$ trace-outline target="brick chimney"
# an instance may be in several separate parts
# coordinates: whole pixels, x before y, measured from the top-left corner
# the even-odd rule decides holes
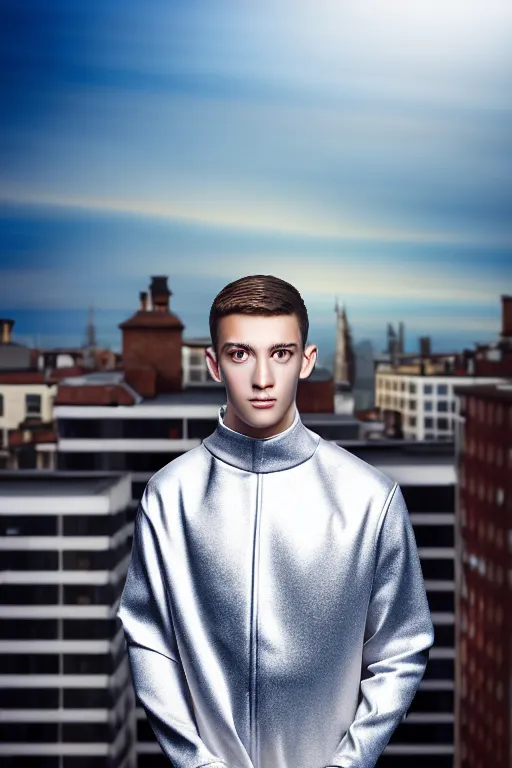
[[[0,344],[6,344],[11,343],[11,334],[12,328],[14,324],[14,320],[5,318],[0,318],[0,325],[1,333]]]
[[[181,321],[169,308],[169,299],[172,294],[167,285],[167,276],[152,276],[150,289],[152,309],[148,309],[148,293],[144,292],[139,293],[140,308],[133,316],[119,325],[122,332],[122,356],[126,382],[144,397],[153,397],[160,393],[176,392],[182,390],[182,333],[184,326]]]
[[[512,295],[501,295],[502,309],[502,324],[501,337],[504,339],[512,339]]]

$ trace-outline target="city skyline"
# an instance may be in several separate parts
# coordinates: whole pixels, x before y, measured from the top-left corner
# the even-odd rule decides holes
[[[138,308],[138,291],[146,289],[151,274],[168,274],[172,309],[185,322],[185,336],[207,335],[209,307],[219,289],[244,274],[274,274],[293,283],[302,294],[310,313],[311,339],[329,355],[334,345],[335,295],[345,304],[355,343],[369,339],[378,353],[385,349],[387,324],[406,323],[406,351],[417,351],[419,336],[431,335],[433,351],[454,351],[499,337],[501,296],[512,288],[512,186],[506,161],[512,149],[511,67],[512,11],[500,1],[466,11],[462,3],[452,0],[437,12],[426,2],[351,5],[324,0],[314,6],[281,0],[248,8],[230,3],[155,3],[149,14],[136,2],[89,3],[85,8],[41,0],[33,17],[13,5],[0,27],[4,79],[0,88],[5,108],[0,133],[4,161],[0,174],[0,303],[3,315],[14,318],[13,339],[50,346],[78,346],[83,343],[89,308],[94,305],[99,343],[120,350],[119,324]]]

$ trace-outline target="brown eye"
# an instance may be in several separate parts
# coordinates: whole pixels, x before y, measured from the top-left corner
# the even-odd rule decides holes
[[[287,357],[281,357],[278,359],[282,360],[286,360],[290,359],[293,354],[290,350],[286,349],[279,349],[274,352],[274,354],[282,353],[286,353],[284,354],[289,356]]]

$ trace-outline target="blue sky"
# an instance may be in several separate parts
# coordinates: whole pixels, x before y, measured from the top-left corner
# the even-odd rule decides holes
[[[320,361],[333,350],[335,294],[345,303],[355,339],[370,338],[378,351],[384,346],[386,322],[406,323],[406,349],[416,350],[418,335],[431,334],[435,350],[453,349],[496,338],[500,324],[500,293],[512,292],[512,11],[508,3],[447,1],[441,6],[420,0],[354,3],[341,0],[249,2],[89,2],[81,5],[57,0],[28,3],[7,1],[0,12],[0,95],[5,108],[0,130],[0,301],[1,313],[14,318],[17,340],[48,345],[81,344],[89,306],[95,307],[99,341],[120,349],[119,323],[138,307],[138,294],[155,274],[168,274],[172,307],[182,318],[188,335],[207,335],[209,305],[224,284],[245,274],[272,273],[290,281],[301,291],[310,312],[311,340],[320,344]]]

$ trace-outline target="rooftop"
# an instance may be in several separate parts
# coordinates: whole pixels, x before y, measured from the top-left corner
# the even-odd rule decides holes
[[[512,401],[512,381],[494,384],[478,384],[462,387],[454,387],[454,394],[467,396],[472,395],[485,398],[503,401]]]
[[[16,472],[0,471],[0,497],[56,497],[105,495],[119,483],[122,474],[116,472],[88,473],[84,472],[78,473],[69,471],[17,470]]]

